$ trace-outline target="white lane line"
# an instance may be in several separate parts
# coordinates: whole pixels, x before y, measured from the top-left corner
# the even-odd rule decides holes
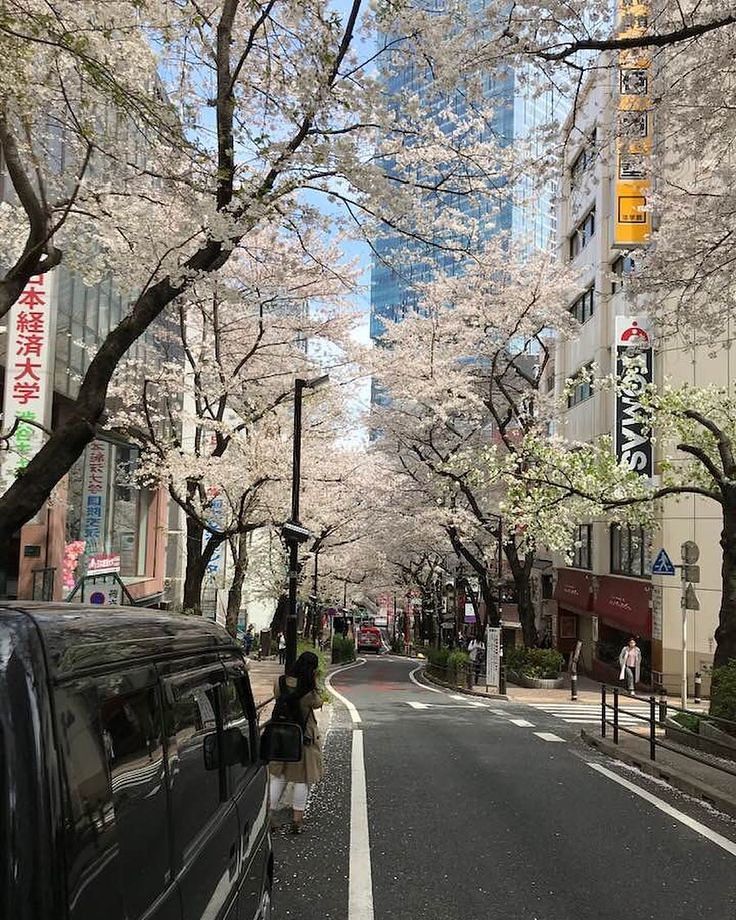
[[[467,698],[461,695],[450,695],[450,699],[461,701],[465,701],[466,699]]]
[[[440,693],[444,695],[450,695],[441,689],[429,686],[419,681],[414,675],[423,670],[423,666],[419,666],[409,673],[409,678],[414,684],[423,689],[431,692]]]
[[[340,673],[356,668],[365,664],[365,659],[360,659],[356,664],[352,664],[334,671],[329,674],[325,680],[325,684],[328,690],[339,700],[345,705],[354,723],[361,723],[361,717],[353,703],[344,696],[334,689],[331,681],[333,677]]]
[[[427,704],[418,702],[410,701],[405,701],[408,705],[414,709],[427,709],[431,708],[431,704]]]
[[[736,842],[732,841],[675,808],[653,794],[597,763],[588,762],[589,767],[627,789],[650,803],[663,812],[696,832],[736,857]]]
[[[503,710],[497,709],[489,709],[489,712],[496,715],[501,716],[506,716],[507,712]]]
[[[533,734],[538,737],[542,740],[550,742],[560,742],[564,743],[564,739],[551,732],[534,732]]]
[[[509,721],[514,724],[520,727],[534,727],[534,724],[524,719],[510,719]]]
[[[373,920],[374,916],[370,846],[367,804],[367,795],[364,756],[363,730],[354,730],[352,740],[351,773],[351,831],[350,835],[348,920]]]

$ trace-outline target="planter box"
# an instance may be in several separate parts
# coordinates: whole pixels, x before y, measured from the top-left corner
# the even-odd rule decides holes
[[[543,689],[547,690],[554,689],[558,689],[564,687],[567,679],[563,676],[551,679],[533,678],[528,677],[522,674],[514,674],[513,681],[523,687],[537,689]]]
[[[724,733],[706,722],[700,722],[701,733],[697,734],[688,730],[669,717],[665,723],[665,737],[677,743],[700,751],[709,754],[736,761],[736,739]]]

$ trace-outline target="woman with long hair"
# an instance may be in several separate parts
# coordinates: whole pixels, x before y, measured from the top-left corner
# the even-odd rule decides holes
[[[315,710],[322,707],[322,700],[316,678],[319,662],[317,656],[311,652],[303,652],[287,671],[285,677],[277,679],[274,685],[274,695],[277,699],[283,693],[292,693],[298,698],[303,727],[303,740],[302,757],[298,763],[271,763],[270,768],[270,803],[272,811],[276,808],[287,783],[293,783],[292,820],[289,833],[300,834],[303,828],[303,818],[310,787],[320,780],[323,771],[321,745]]]

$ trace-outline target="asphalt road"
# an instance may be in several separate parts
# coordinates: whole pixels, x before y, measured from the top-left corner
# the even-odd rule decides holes
[[[332,687],[354,705],[359,724],[338,700],[325,749],[327,777],[313,792],[308,813],[308,831],[300,838],[276,838],[275,918],[326,920],[588,920],[736,918],[736,823],[679,794],[591,751],[577,739],[579,729],[536,709],[503,701],[473,705],[467,699],[417,686],[409,678],[417,663],[384,656],[335,675]],[[367,836],[360,819],[361,762],[356,769],[355,733],[362,744],[367,806]],[[696,830],[682,821],[697,821]]]

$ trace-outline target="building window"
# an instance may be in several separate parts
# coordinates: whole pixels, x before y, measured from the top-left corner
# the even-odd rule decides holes
[[[570,185],[572,190],[577,189],[581,184],[586,173],[594,161],[597,153],[596,145],[597,137],[595,128],[592,133],[585,145],[573,160],[570,167]]]
[[[569,309],[572,316],[581,324],[582,324],[592,317],[595,311],[595,294],[593,286],[592,286],[576,299]]]
[[[584,524],[578,526],[575,536],[571,566],[577,568],[592,569],[592,524]]]
[[[591,378],[592,374],[592,364],[588,364],[583,368],[573,377],[569,383],[569,388],[567,400],[569,409],[589,399],[593,394],[593,386]]]
[[[633,259],[629,256],[619,255],[611,265],[611,293],[614,294],[623,288],[624,277],[632,272],[634,266]]]
[[[612,524],[611,529],[611,572],[636,577],[649,577],[649,541],[648,534],[645,528],[638,526]]]
[[[595,207],[593,207],[580,222],[572,234],[569,238],[569,257],[571,261],[579,255],[591,240],[595,232]]]

